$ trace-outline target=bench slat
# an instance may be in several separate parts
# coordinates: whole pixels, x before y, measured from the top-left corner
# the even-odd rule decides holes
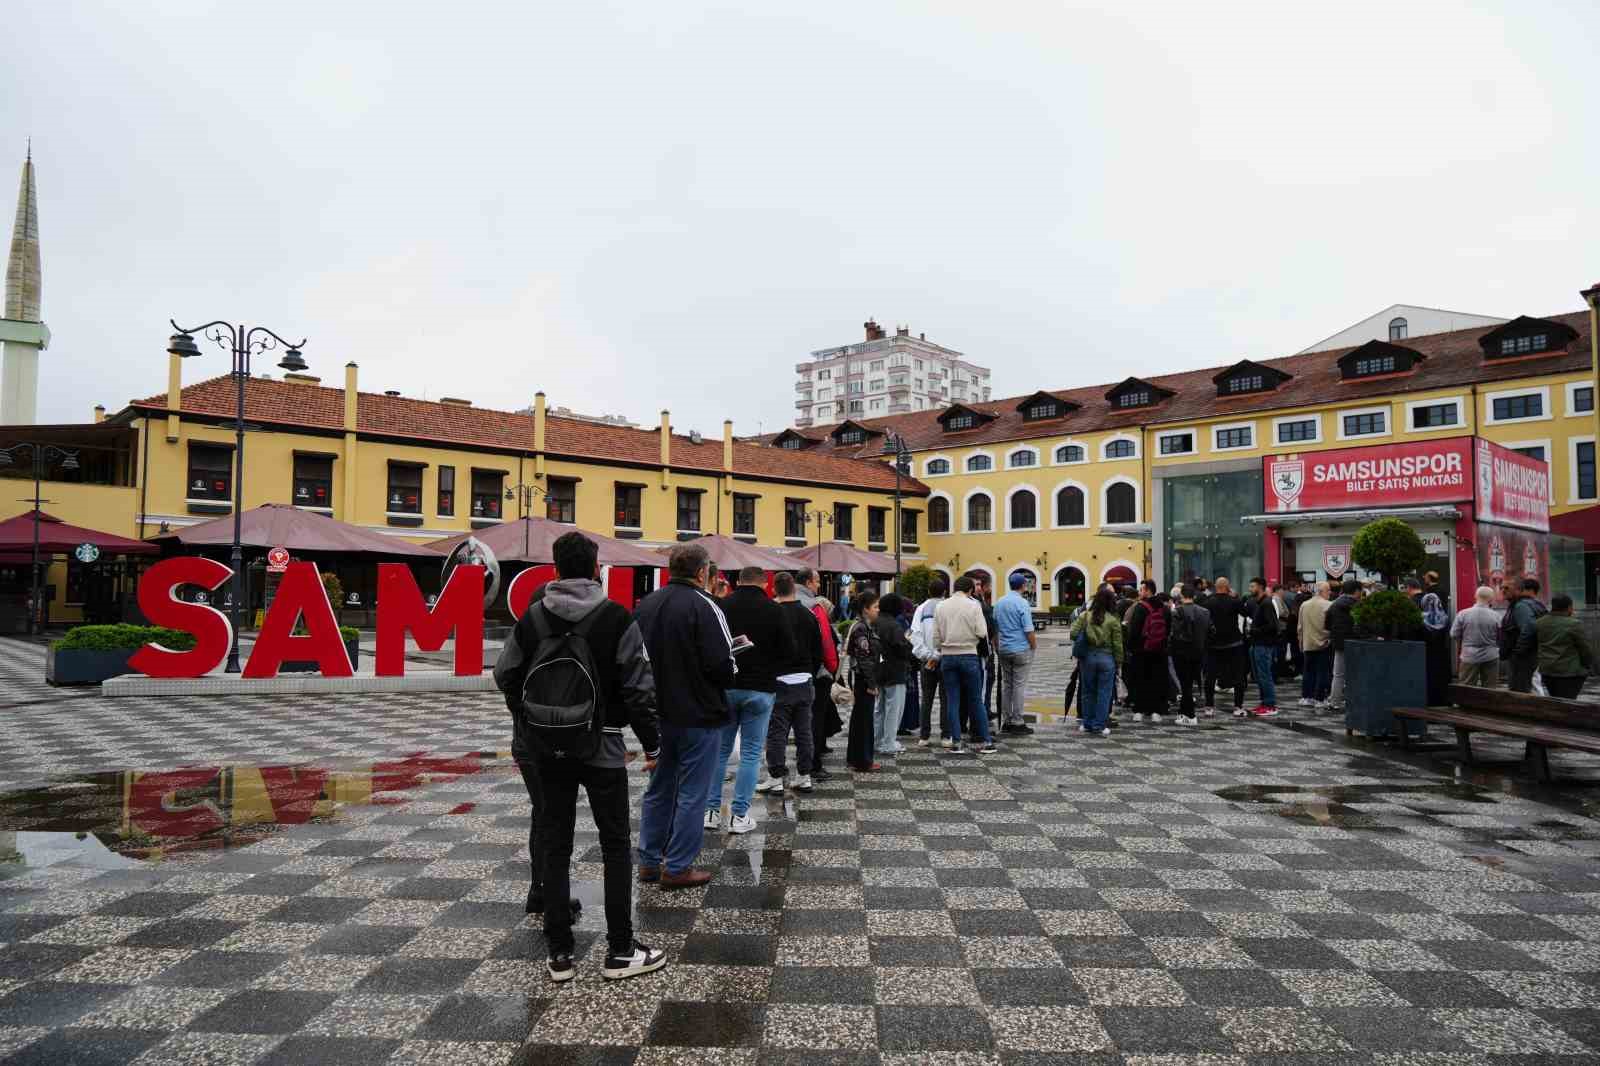
[[[1490,713],[1498,717],[1553,722],[1564,725],[1582,722],[1582,728],[1600,728],[1600,714],[1593,705],[1577,701],[1517,692],[1502,688],[1492,689],[1452,683],[1449,687],[1450,698],[1458,707]]]
[[[1600,730],[1592,731],[1585,728],[1570,728],[1504,718],[1458,710],[1431,708],[1396,708],[1393,712],[1396,717],[1426,721],[1476,732],[1483,732],[1532,740],[1538,743],[1591,752],[1600,754]]]

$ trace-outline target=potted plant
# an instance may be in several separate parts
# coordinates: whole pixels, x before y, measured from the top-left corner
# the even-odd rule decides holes
[[[899,579],[898,592],[916,605],[927,598],[932,580],[937,573],[925,564],[919,563],[903,569]]]
[[[145,644],[154,642],[174,651],[188,650],[194,646],[194,637],[187,632],[160,627],[125,624],[86,625],[73,628],[62,639],[52,642],[47,649],[46,679],[49,684],[62,686],[97,684],[113,677],[136,672],[129,667],[128,659]]]
[[[350,659],[352,670],[358,669],[360,652],[359,641],[360,631],[354,627],[340,625],[339,631]],[[320,664],[313,660],[286,660],[279,668],[279,673],[308,673],[320,671]],[[297,625],[294,633],[298,636],[308,635],[303,625]]]
[[[1427,552],[1414,530],[1400,519],[1388,518],[1371,522],[1357,533],[1352,546],[1352,559],[1365,570],[1378,572],[1389,587],[1364,598],[1351,610],[1358,638],[1345,642],[1346,729],[1374,737],[1389,735],[1395,726],[1394,707],[1427,705],[1426,645],[1416,638],[1422,625],[1421,611],[1405,593],[1394,587],[1402,576],[1424,565]],[[1419,722],[1407,724],[1409,730],[1420,733],[1424,726]]]

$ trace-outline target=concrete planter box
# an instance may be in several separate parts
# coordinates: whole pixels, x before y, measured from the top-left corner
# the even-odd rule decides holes
[[[72,649],[59,651],[54,648],[47,648],[46,679],[50,685],[65,686],[98,684],[113,677],[136,672],[129,667],[128,662],[138,649],[134,648],[105,650]]]
[[[318,663],[314,661],[286,661],[279,667],[279,673],[317,673],[320,668]],[[360,652],[359,639],[352,639],[344,642],[353,670],[359,670],[359,658]]]
[[[1424,707],[1427,702],[1426,675],[1426,645],[1419,641],[1387,640],[1347,640],[1345,648],[1345,722],[1347,733],[1360,733],[1370,737],[1382,737],[1395,732],[1396,723],[1392,712],[1395,707]],[[1411,735],[1422,735],[1425,723],[1412,721],[1405,726]]]

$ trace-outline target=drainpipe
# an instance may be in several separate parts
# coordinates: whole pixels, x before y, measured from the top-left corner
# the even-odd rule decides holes
[[[543,479],[545,475],[546,422],[546,394],[541,390],[535,393],[534,412],[534,422],[535,480]]]
[[[353,361],[346,364],[345,371],[343,424],[344,436],[342,483],[342,521],[355,522],[357,514],[357,490],[360,479],[358,473],[358,422],[359,404],[358,381],[358,365]]]
[[[139,438],[142,452],[142,471],[140,479],[140,498],[138,532],[138,539],[143,540],[145,531],[147,507],[150,440],[150,418],[147,414],[140,422]]]
[[[662,409],[659,436],[660,487],[664,492],[669,486],[670,460],[670,437],[671,433],[670,414],[669,409]]]

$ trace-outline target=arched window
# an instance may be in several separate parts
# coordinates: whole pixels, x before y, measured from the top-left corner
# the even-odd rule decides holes
[[[970,497],[967,502],[967,530],[975,532],[989,531],[992,527],[992,501],[988,495],[980,492]]]
[[[1008,464],[1012,467],[1023,467],[1036,465],[1037,457],[1033,450],[1025,448],[1012,452],[1008,457]]]
[[[1137,519],[1136,492],[1133,485],[1125,482],[1117,482],[1108,486],[1105,491],[1104,522],[1109,525],[1135,523]]]
[[[1403,317],[1396,317],[1388,323],[1388,334],[1390,342],[1406,339],[1408,335],[1408,321]]]
[[[1085,525],[1085,495],[1082,489],[1075,486],[1066,486],[1056,493],[1056,525],[1066,527],[1076,527]]]
[[[979,472],[992,470],[993,464],[992,457],[986,454],[976,454],[966,459],[966,470],[970,472]]]
[[[1011,495],[1009,503],[1011,529],[1031,529],[1037,526],[1037,499],[1033,491],[1024,489],[1018,491]]]
[[[1055,582],[1058,604],[1065,606],[1082,606],[1086,600],[1086,577],[1082,570],[1073,566],[1067,566],[1058,571],[1055,576]]]
[[[1055,452],[1055,463],[1075,463],[1084,461],[1084,450],[1082,446],[1069,444],[1058,447]]]
[[[934,497],[928,503],[928,529],[930,533],[948,533],[950,529],[950,501],[942,497]]]
[[[1106,443],[1104,452],[1106,459],[1132,458],[1135,454],[1135,445],[1133,441],[1125,439],[1117,439]]]
[[[946,459],[932,459],[927,462],[926,467],[926,473],[929,475],[941,475],[950,473],[950,462]]]

